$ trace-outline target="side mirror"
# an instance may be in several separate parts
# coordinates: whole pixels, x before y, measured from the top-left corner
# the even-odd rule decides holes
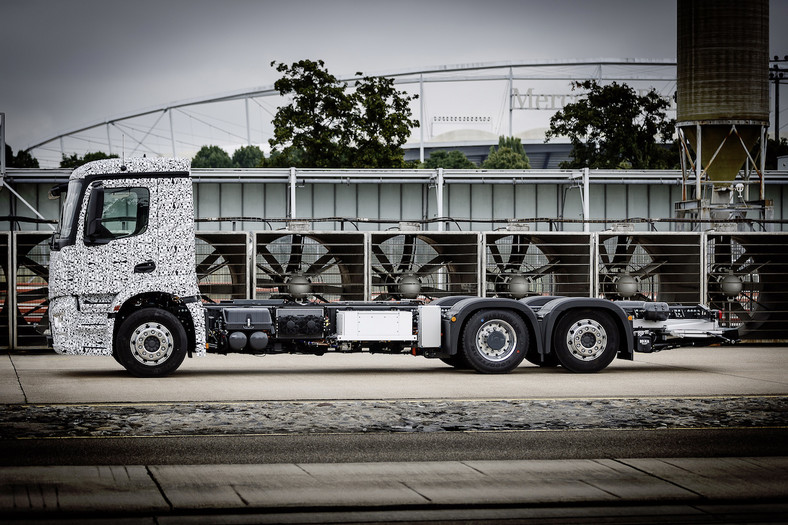
[[[85,221],[85,242],[90,245],[101,244],[106,244],[110,239],[102,237],[100,232],[105,229],[101,225],[104,200],[104,187],[100,184],[92,187],[91,191]]]
[[[48,193],[48,198],[51,200],[55,200],[59,199],[62,193],[66,191],[68,187],[68,183],[63,183],[52,187]]]

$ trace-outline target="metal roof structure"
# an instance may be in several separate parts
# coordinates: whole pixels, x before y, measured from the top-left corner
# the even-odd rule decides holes
[[[408,93],[420,95],[412,102],[411,110],[421,123],[409,140],[408,149],[419,149],[419,158],[424,159],[424,149],[431,142],[452,142],[451,136],[461,132],[484,143],[500,135],[523,136],[523,142],[544,142],[539,136],[550,116],[572,98],[570,82],[593,79],[603,82],[625,82],[633,86],[646,89],[654,87],[665,96],[672,96],[676,78],[676,60],[630,59],[597,59],[592,60],[499,62],[452,65],[376,73],[370,75],[391,78]],[[57,167],[62,157],[94,151],[130,156],[139,155],[192,157],[202,145],[214,144],[230,151],[242,145],[259,144],[266,152],[268,139],[273,136],[272,118],[283,99],[271,85],[240,90],[194,99],[167,102],[147,108],[74,127],[45,137],[26,148],[45,167]],[[338,79],[351,87],[360,76],[346,76]]]

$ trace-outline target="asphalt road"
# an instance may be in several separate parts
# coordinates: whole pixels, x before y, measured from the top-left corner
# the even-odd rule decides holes
[[[480,432],[338,434],[301,435],[136,437],[0,440],[0,466],[45,465],[139,465],[318,463],[499,460],[594,459],[608,458],[782,456],[788,448],[788,428],[728,429],[697,429]]]

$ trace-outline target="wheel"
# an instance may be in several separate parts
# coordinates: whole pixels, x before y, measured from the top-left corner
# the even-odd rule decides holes
[[[523,360],[528,349],[529,334],[524,321],[514,313],[506,310],[477,311],[469,318],[463,330],[461,351],[464,358],[473,369],[483,373],[506,373],[516,368]]]
[[[619,332],[612,319],[607,314],[591,310],[569,311],[558,323],[553,336],[553,345],[556,356],[563,367],[574,372],[586,373],[599,371],[607,367],[613,360],[618,350],[619,342]]]
[[[186,355],[187,339],[186,332],[179,320],[170,312],[157,308],[144,308],[130,315],[123,323],[118,330],[115,343],[116,360],[133,375],[140,377],[158,377],[165,376],[175,371],[183,361]]]

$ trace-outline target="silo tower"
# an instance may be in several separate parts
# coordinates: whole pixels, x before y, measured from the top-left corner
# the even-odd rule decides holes
[[[677,217],[712,220],[717,224],[701,223],[696,226],[702,229],[720,229],[735,227],[734,218],[770,219],[771,208],[764,198],[764,178],[766,132],[769,126],[768,41],[768,0],[678,0],[677,85],[677,130],[681,146],[683,181],[682,201],[676,203]]]

